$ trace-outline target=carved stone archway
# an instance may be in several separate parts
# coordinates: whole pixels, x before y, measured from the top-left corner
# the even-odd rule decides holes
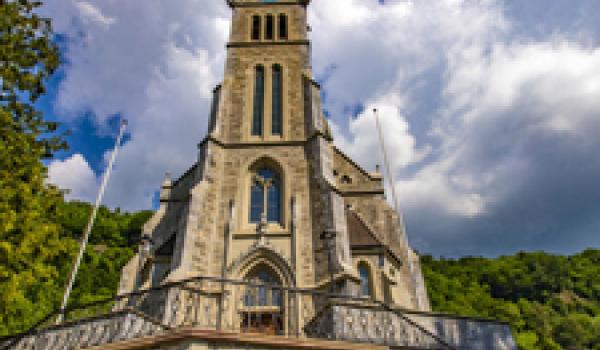
[[[234,279],[244,280],[250,283],[237,290],[238,306],[234,316],[239,324],[242,331],[264,333],[273,335],[286,333],[289,328],[289,318],[291,314],[288,299],[289,295],[285,287],[295,286],[295,279],[289,263],[283,256],[268,244],[255,244],[251,249],[232,264],[230,268],[230,274]]]

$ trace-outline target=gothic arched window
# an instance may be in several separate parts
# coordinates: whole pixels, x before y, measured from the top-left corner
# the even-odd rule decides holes
[[[273,15],[268,15],[266,16],[266,20],[265,39],[268,40],[273,40],[274,38],[274,19]]]
[[[258,136],[262,135],[263,124],[264,104],[264,83],[265,73],[263,65],[258,65],[255,69],[255,83],[253,116],[252,125],[252,135]]]
[[[266,222],[281,223],[281,182],[279,174],[271,169],[267,168],[262,168],[252,175],[250,194],[250,223],[259,223],[264,212],[266,216]]]
[[[252,286],[248,286],[244,297],[244,304],[249,307],[258,306],[281,306],[281,290],[277,287],[281,285],[280,281],[272,270],[266,266],[261,265],[248,275],[245,280],[253,285]]]
[[[261,17],[257,15],[256,15],[252,17],[252,23],[251,36],[252,40],[260,40],[261,26]]]
[[[241,322],[240,324],[242,331],[256,332],[274,335],[283,333],[284,318],[281,282],[277,275],[270,267],[265,264],[260,264],[253,269],[245,278],[248,283],[245,288],[243,296],[243,307],[241,310]]]
[[[360,295],[366,297],[371,297],[372,295],[371,277],[370,270],[366,263],[362,262],[358,264],[358,269],[360,280]]]
[[[282,135],[283,104],[283,95],[282,91],[283,87],[282,74],[282,67],[276,63],[272,68],[272,130],[272,134],[277,135]]]
[[[279,39],[286,39],[288,38],[287,21],[287,16],[284,14],[280,14],[279,17],[279,23],[278,21],[279,29]]]

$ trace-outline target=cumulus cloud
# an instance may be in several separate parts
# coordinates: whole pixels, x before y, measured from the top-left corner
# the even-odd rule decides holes
[[[123,146],[107,191],[105,204],[130,209],[151,208],[154,193],[158,188],[165,172],[182,173],[195,161],[197,144],[205,134],[212,90],[222,77],[224,58],[224,44],[228,34],[230,13],[224,1],[184,0],[174,6],[170,0],[152,2],[92,1],[64,1],[48,2],[43,10],[55,19],[55,30],[66,37],[64,77],[59,86],[54,108],[64,123],[73,123],[84,115],[92,115],[99,134],[111,134],[107,123],[118,115],[129,120],[128,132],[131,137]]]
[[[102,26],[106,29],[117,20],[112,17],[107,17],[96,7],[92,4],[88,2],[80,1],[82,2],[76,2],[74,3],[76,7],[79,11],[81,15],[82,19],[92,22],[100,24]]]
[[[428,242],[424,244],[434,250],[437,245],[447,245],[458,236],[463,237],[461,247],[449,251],[456,254],[474,251],[481,245],[492,242],[502,242],[487,249],[498,254],[510,244],[520,249],[546,249],[554,251],[575,250],[600,244],[596,230],[582,230],[592,223],[600,224],[599,219],[591,219],[600,209],[594,200],[600,198],[596,180],[600,174],[600,163],[596,155],[600,142],[597,136],[600,131],[600,87],[600,50],[566,42],[545,42],[541,43],[496,45],[490,52],[449,66],[444,94],[444,111],[436,122],[435,134],[441,139],[440,152],[436,160],[423,166],[411,179],[399,181],[397,185],[404,198],[408,198],[410,215],[416,222],[426,222],[426,215],[446,216],[444,223],[461,230],[450,235],[438,224],[424,228]],[[430,206],[436,202],[440,211],[432,213]]]
[[[444,255],[508,253],[520,249],[544,249],[568,252],[599,244],[600,187],[595,185],[600,175],[600,162],[597,158],[600,106],[600,52],[592,40],[578,41],[582,28],[576,34],[551,32],[529,36],[527,23],[520,23],[506,8],[511,2],[492,1],[411,0],[314,0],[308,13],[312,30],[313,69],[324,90],[323,99],[338,145],[370,171],[381,159],[374,121],[371,108],[379,109],[397,187],[412,243],[421,251]],[[93,116],[99,133],[108,133],[107,122],[118,114],[130,120],[130,140],[123,146],[107,195],[107,204],[131,209],[148,208],[165,172],[181,173],[196,160],[196,144],[205,133],[212,87],[221,80],[230,12],[224,1],[180,0],[176,7],[168,0],[147,1],[48,1],[44,10],[53,17],[56,31],[65,35],[65,68],[55,103],[56,112],[67,124],[87,113]],[[84,183],[95,183],[81,154],[51,164],[51,179],[83,199]],[[69,183],[64,168],[77,168],[83,175]]]
[[[57,185],[59,188],[70,189],[66,196],[69,199],[73,199],[93,202],[98,186],[94,172],[82,154],[74,154],[65,160],[55,160],[50,163],[48,167],[48,182]]]
[[[375,141],[373,123],[368,121],[372,104],[396,109],[395,117],[383,120],[397,176],[395,180],[412,242],[419,250],[444,255],[480,254],[500,254],[522,249],[545,249],[558,252],[569,252],[600,244],[597,232],[598,219],[591,219],[600,209],[597,204],[600,194],[595,183],[600,165],[594,153],[600,146],[597,136],[600,119],[598,80],[598,48],[579,43],[573,35],[552,33],[543,38],[530,39],[507,15],[501,3],[461,1],[394,1],[381,6],[375,1],[336,0],[316,3],[312,16],[313,32],[329,34],[314,37],[317,75],[322,78],[326,93],[325,100],[334,122],[338,145],[364,165],[372,166],[374,153],[380,153]],[[364,110],[352,120],[356,106]],[[386,99],[390,95],[403,98]]]
[[[348,122],[348,134],[342,132],[340,125],[333,123],[332,127],[337,145],[346,152],[361,160],[362,165],[368,169],[374,169],[376,165],[383,165],[383,157],[376,157],[372,155],[381,154],[381,143],[375,117],[375,108],[380,121],[382,135],[386,149],[390,151],[390,166],[397,171],[411,164],[417,163],[425,157],[429,151],[428,147],[421,149],[417,148],[415,138],[410,132],[408,123],[402,112],[403,102],[399,96],[386,96],[376,101],[369,102],[360,114]]]

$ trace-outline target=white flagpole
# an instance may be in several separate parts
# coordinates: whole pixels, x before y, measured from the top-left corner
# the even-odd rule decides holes
[[[387,151],[383,134],[380,122],[378,110],[376,108],[372,110],[374,111],[376,125],[379,137],[380,145],[383,154],[384,166],[386,170],[386,174],[392,195],[392,199],[394,204],[394,208],[396,211],[399,217],[401,227],[404,229],[404,224],[403,217],[399,209],[398,200],[394,184],[393,183],[394,179],[392,170],[390,166]],[[403,234],[404,237],[403,240],[406,241],[405,235]]]
[[[404,222],[403,215],[399,207],[399,203],[394,184],[394,179],[395,179],[393,171],[390,166],[385,141],[380,122],[378,110],[374,107],[373,111],[375,118],[376,125],[379,137],[380,145],[383,154],[384,166],[386,170],[386,175],[391,191],[394,208],[397,214],[401,231],[401,240],[405,248],[405,252],[409,270],[412,278],[415,291],[415,298],[418,310],[422,309],[422,302],[418,292],[417,284],[418,280],[415,274],[413,261],[412,261]]]
[[[105,173],[104,173],[101,185],[95,203],[80,244],[80,249],[70,276],[68,284],[65,291],[61,305],[60,313],[57,318],[56,323],[61,324],[64,318],[64,314],[72,289],[75,280],[81,263],[82,258],[86,248],[92,228],[108,182],[124,133],[127,123],[127,122],[124,118],[121,122],[118,136]]]

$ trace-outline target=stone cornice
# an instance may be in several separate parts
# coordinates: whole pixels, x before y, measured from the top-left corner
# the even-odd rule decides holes
[[[291,140],[269,141],[243,142],[237,142],[239,141],[231,142],[222,140],[217,138],[211,134],[207,135],[198,145],[198,149],[199,148],[203,147],[209,140],[220,146],[224,148],[234,149],[239,148],[255,147],[300,146],[305,146],[307,143],[320,136],[328,141],[332,141],[332,139],[320,131],[314,131],[307,139]]]
[[[245,48],[273,46],[306,46],[310,45],[310,40],[286,40],[284,41],[264,41],[242,42],[230,42],[226,44],[226,48],[234,48],[245,47]]]
[[[225,0],[230,8],[237,7],[263,7],[282,6],[299,5],[303,6],[307,6],[310,2],[310,0],[283,1],[273,2],[267,2],[269,3],[263,2],[242,2],[234,0]]]
[[[368,196],[375,195],[384,194],[384,189],[366,190],[342,190],[338,189],[337,192],[341,195],[345,197],[352,196]]]

